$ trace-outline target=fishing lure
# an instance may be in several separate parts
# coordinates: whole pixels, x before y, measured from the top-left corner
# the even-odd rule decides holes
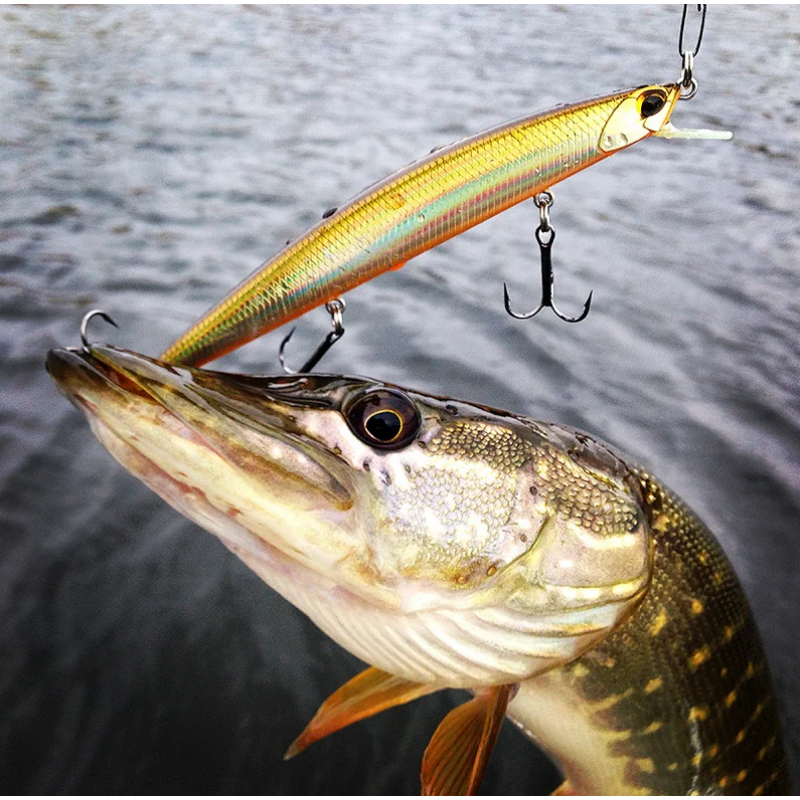
[[[367,189],[342,207],[326,212],[320,222],[264,264],[184,334],[163,355],[164,361],[196,367],[223,355],[388,270],[399,268],[412,258],[607,157],[650,136],[692,138],[730,138],[730,134],[717,131],[677,131],[668,121],[682,90],[681,83],[641,87],[566,106],[510,122],[433,152]]]

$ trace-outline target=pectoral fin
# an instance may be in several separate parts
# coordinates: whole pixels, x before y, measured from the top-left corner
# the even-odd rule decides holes
[[[440,689],[440,687],[411,682],[374,668],[370,668],[362,672],[342,686],[324,702],[308,725],[291,745],[284,756],[284,760],[290,759],[314,742],[353,723],[376,714],[391,707],[403,704]]]
[[[516,686],[510,684],[479,691],[473,699],[451,711],[437,728],[424,754],[421,773],[422,795],[471,795],[477,792],[484,775],[510,699]]]

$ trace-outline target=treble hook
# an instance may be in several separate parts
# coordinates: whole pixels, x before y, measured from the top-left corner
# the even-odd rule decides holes
[[[554,304],[554,276],[551,255],[551,251],[555,236],[555,231],[550,224],[549,215],[549,208],[553,203],[553,196],[548,192],[542,192],[534,200],[539,208],[540,216],[540,224],[535,233],[536,239],[540,247],[541,263],[542,298],[536,309],[525,314],[518,314],[512,310],[506,283],[504,283],[504,301],[506,312],[511,316],[517,319],[529,319],[533,317],[546,307],[551,308],[558,318],[566,322],[575,323],[582,321],[589,313],[592,301],[593,291],[590,292],[581,314],[576,317],[569,317],[562,313]],[[546,240],[542,238],[542,233],[551,233]]]
[[[325,303],[325,307],[331,317],[332,329],[305,364],[297,371],[290,369],[286,364],[284,352],[286,346],[297,328],[293,328],[283,340],[279,349],[279,357],[282,369],[287,374],[300,374],[310,372],[333,345],[344,335],[343,316],[346,307],[345,300],[338,298]]]
[[[696,95],[698,87],[697,81],[693,75],[693,59],[698,54],[702,41],[706,19],[707,4],[696,4],[696,10],[701,15],[698,35],[693,49],[687,51],[684,46],[684,36],[686,20],[689,4],[684,4],[679,35],[678,52],[682,59],[682,67],[679,82],[686,91],[681,94],[681,100],[689,100]]]
[[[105,321],[118,328],[119,327],[107,313],[99,309],[92,309],[83,316],[80,327],[80,336],[84,351],[89,354],[90,350],[90,345],[87,338],[87,327],[89,322],[93,317],[98,316],[102,317]]]

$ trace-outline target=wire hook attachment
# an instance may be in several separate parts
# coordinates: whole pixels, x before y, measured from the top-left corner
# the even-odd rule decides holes
[[[541,266],[542,298],[537,308],[525,314],[519,314],[512,310],[507,286],[504,282],[504,303],[506,312],[511,316],[517,319],[529,319],[533,317],[546,307],[551,308],[558,318],[566,322],[573,323],[579,322],[586,318],[590,310],[593,295],[591,291],[580,315],[576,317],[569,317],[562,313],[554,304],[554,279],[551,252],[556,233],[550,222],[550,215],[549,211],[554,202],[553,195],[546,191],[537,195],[534,200],[539,209],[540,224],[535,233],[536,239],[540,249]]]
[[[279,357],[282,369],[287,374],[301,374],[310,372],[334,344],[344,335],[345,331],[343,324],[343,314],[346,308],[345,301],[341,298],[337,298],[326,303],[325,307],[331,317],[332,330],[328,333],[326,337],[302,367],[296,371],[289,368],[286,363],[284,350],[296,329],[294,327],[283,340],[279,349]]]
[[[685,49],[684,40],[687,14],[690,4],[684,4],[683,9],[679,36],[678,51],[682,59],[682,66],[679,82],[683,88],[680,99],[689,100],[696,95],[698,87],[697,81],[694,75],[694,57],[698,54],[702,41],[705,25],[707,10],[707,4],[696,4],[696,10],[700,15],[699,30],[694,47],[690,50]]]

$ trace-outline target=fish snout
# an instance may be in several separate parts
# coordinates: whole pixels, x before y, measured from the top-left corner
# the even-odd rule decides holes
[[[60,390],[71,402],[84,411],[91,411],[95,406],[94,401],[116,388],[141,392],[138,387],[122,375],[110,370],[87,350],[76,348],[56,348],[47,352],[45,368]]]

